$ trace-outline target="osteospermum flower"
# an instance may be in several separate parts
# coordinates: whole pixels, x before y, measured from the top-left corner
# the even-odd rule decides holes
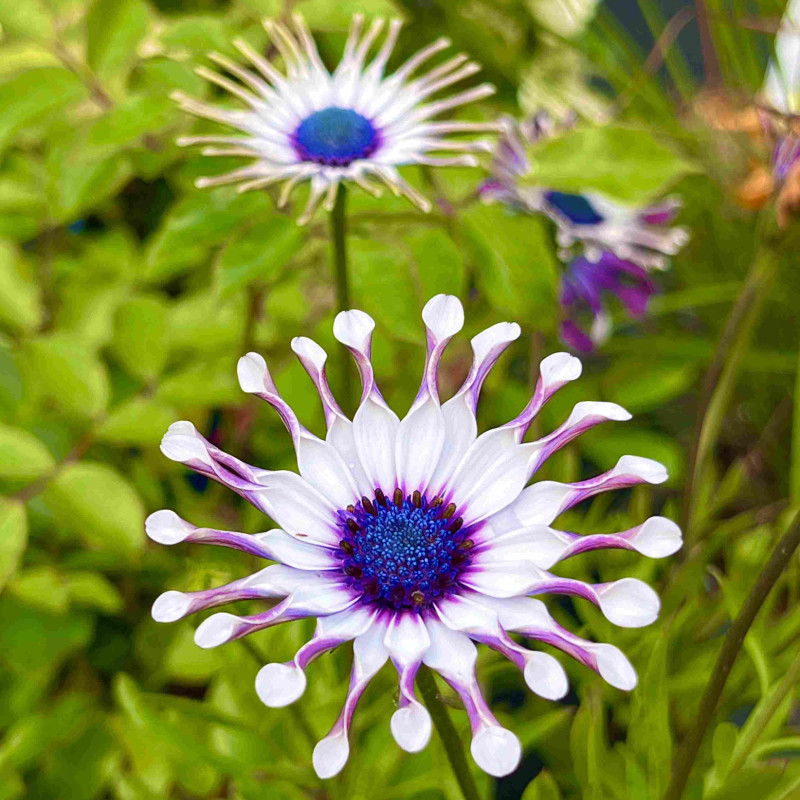
[[[362,37],[363,17],[355,14],[340,65],[331,74],[323,64],[314,41],[301,15],[294,15],[295,33],[279,22],[265,21],[264,25],[284,62],[285,74],[241,40],[233,42],[256,71],[242,67],[217,52],[208,56],[240,83],[201,67],[197,73],[244,101],[245,111],[214,106],[177,92],[172,96],[190,113],[239,129],[244,136],[196,136],[179,138],[179,145],[209,144],[206,155],[235,155],[255,158],[250,165],[222,175],[197,180],[199,187],[238,183],[242,192],[285,181],[278,205],[285,204],[297,183],[310,181],[310,198],[298,222],[306,223],[322,200],[329,211],[335,200],[336,190],[341,181],[352,181],[374,195],[381,190],[370,178],[377,179],[427,212],[431,204],[401,177],[397,169],[401,165],[473,166],[478,163],[473,153],[490,149],[486,142],[454,139],[449,135],[496,130],[495,124],[458,121],[433,121],[442,113],[492,94],[495,88],[487,83],[432,102],[430,98],[440,91],[475,74],[481,68],[461,53],[419,77],[413,77],[421,65],[451,44],[445,39],[437,40],[414,55],[388,77],[384,73],[402,23],[391,20],[386,39],[368,64],[366,59],[385,22],[377,18]]]
[[[309,338],[294,338],[292,347],[319,392],[328,428],[324,441],[306,429],[281,397],[261,356],[250,352],[238,362],[241,387],[272,404],[286,426],[296,449],[299,473],[255,468],[211,445],[188,421],[174,423],[161,442],[164,454],[233,489],[281,527],[254,535],[196,527],[168,510],[157,511],[147,519],[147,534],[157,542],[213,544],[233,548],[277,563],[220,588],[188,593],[168,590],[153,605],[153,618],[165,622],[242,598],[273,600],[271,609],[245,617],[220,612],[205,619],[194,634],[197,645],[208,649],[289,620],[317,617],[316,633],[289,662],[264,665],[256,679],[256,692],[268,707],[296,702],[306,687],[306,668],[317,656],[346,642],[353,641],[352,677],[340,717],[314,750],[313,765],[322,778],[339,773],[349,756],[348,733],[356,704],[370,680],[389,659],[399,675],[399,706],[391,718],[391,732],[401,748],[413,752],[425,747],[431,734],[431,717],[415,695],[415,676],[423,663],[440,674],[462,698],[472,729],[472,755],[481,768],[495,776],[512,772],[520,758],[520,743],[494,717],[481,691],[475,671],[477,641],[499,651],[522,670],[528,686],[540,696],[556,700],[568,692],[565,672],[554,656],[519,645],[509,633],[554,646],[593,669],[615,687],[628,690],[636,686],[635,670],[616,646],[586,641],[558,625],[538,596],[566,593],[596,605],[613,624],[637,628],[656,620],[659,598],[644,582],[630,578],[594,584],[556,576],[547,570],[579,553],[606,548],[633,550],[651,557],[665,557],[681,547],[680,531],[671,521],[657,516],[621,533],[581,535],[551,527],[560,513],[599,493],[667,479],[665,467],[647,458],[624,456],[610,472],[572,484],[542,481],[526,486],[546,459],[581,433],[605,421],[629,419],[629,413],[612,402],[580,402],[557,430],[533,442],[522,441],[534,417],[557,390],[580,375],[580,361],[564,352],[544,358],[535,392],[523,411],[507,424],[479,435],[475,414],[483,381],[505,348],[521,334],[518,324],[498,323],[472,338],[473,364],[460,390],[443,405],[439,400],[437,372],[445,346],[463,325],[463,308],[455,297],[439,295],[424,306],[427,352],[421,387],[402,421],[389,407],[377,386],[370,357],[373,320],[360,310],[343,311],[335,318],[334,336],[352,352],[363,384],[361,403],[351,422],[334,399],[325,376],[326,353]]]
[[[578,351],[588,352],[605,340],[611,330],[611,321],[605,302],[606,295],[614,295],[632,316],[637,317],[644,314],[655,287],[647,272],[635,263],[621,259],[609,252],[603,252],[597,262],[592,262],[585,256],[576,257],[568,266],[562,279],[560,303],[565,313],[561,326],[562,339]]]
[[[667,256],[676,254],[688,240],[688,233],[681,227],[669,227],[681,205],[677,198],[669,198],[659,203],[642,207],[624,205],[598,192],[588,191],[578,193],[561,191],[520,181],[532,172],[531,147],[537,143],[558,134],[575,123],[573,117],[557,122],[544,111],[521,123],[507,118],[502,119],[504,132],[497,144],[492,165],[492,177],[481,186],[480,195],[488,202],[501,202],[526,212],[544,214],[557,225],[556,236],[562,260],[568,261],[574,257],[573,245],[578,244],[589,260],[598,262],[604,252],[610,252],[618,258],[633,262],[644,268],[665,268]]]
[[[772,179],[770,189],[777,190],[776,209],[779,224],[784,227],[790,218],[800,213],[800,121],[797,116],[800,111],[800,0],[792,0],[787,6],[775,39],[775,53],[769,64],[760,98],[760,111],[765,128],[774,143],[771,163]]]

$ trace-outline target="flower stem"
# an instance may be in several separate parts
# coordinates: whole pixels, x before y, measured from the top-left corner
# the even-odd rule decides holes
[[[800,650],[798,650],[791,664],[786,672],[768,695],[760,701],[747,721],[737,741],[726,772],[731,774],[739,770],[745,763],[769,723],[782,704],[788,694],[795,686],[800,676]]]
[[[460,738],[451,719],[446,707],[440,699],[433,675],[429,668],[422,666],[417,675],[417,683],[425,703],[444,746],[449,761],[465,800],[481,800],[471,771],[467,762]]]
[[[340,182],[337,189],[335,203],[330,216],[330,223],[332,255],[336,283],[337,311],[344,311],[350,309],[350,301],[347,256],[346,239],[347,228],[346,219],[346,189],[344,184]],[[341,348],[341,374],[344,396],[347,404],[352,403],[352,393],[351,366],[346,348]]]
[[[695,537],[694,531],[696,490],[707,459],[716,441],[729,393],[733,388],[749,338],[758,319],[763,302],[771,286],[776,264],[775,252],[768,246],[763,244],[756,254],[737,300],[728,317],[705,375],[701,389],[688,461],[682,524],[687,542],[692,543]]]
[[[798,513],[775,548],[752,587],[738,615],[732,624],[725,638],[710,679],[695,717],[696,722],[674,764],[672,778],[663,800],[679,800],[682,796],[705,734],[711,722],[720,697],[749,629],[770,592],[800,543],[800,513]]]

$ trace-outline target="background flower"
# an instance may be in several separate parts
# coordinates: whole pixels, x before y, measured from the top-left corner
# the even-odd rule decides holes
[[[284,206],[297,183],[310,181],[309,201],[298,220],[302,224],[310,219],[323,196],[326,209],[332,210],[339,182],[354,182],[371,194],[380,195],[380,189],[369,179],[378,179],[398,195],[404,195],[424,211],[430,211],[430,203],[398,174],[397,167],[410,164],[433,166],[477,166],[475,156],[451,154],[488,151],[488,142],[454,138],[450,135],[492,130],[488,123],[432,121],[442,113],[493,94],[494,88],[487,83],[432,102],[431,97],[478,72],[480,67],[462,53],[419,76],[415,74],[424,63],[449,46],[449,40],[441,38],[419,51],[388,77],[384,73],[400,30],[400,20],[391,20],[385,40],[369,62],[368,56],[384,26],[384,19],[374,19],[365,33],[363,15],[355,14],[341,60],[332,74],[327,71],[303,17],[294,14],[294,32],[280,22],[266,21],[265,27],[285,62],[285,75],[240,38],[234,44],[256,70],[242,67],[216,52],[209,57],[239,82],[202,67],[197,73],[239,98],[250,108],[242,112],[209,105],[176,91],[173,96],[185,111],[239,129],[245,136],[193,136],[180,138],[180,145],[213,144],[202,152],[214,156],[248,156],[256,159],[253,164],[216,177],[198,179],[200,188],[238,182],[240,192],[284,182],[278,204]]]
[[[617,295],[628,312],[635,316],[643,316],[654,287],[645,270],[667,268],[667,256],[676,254],[689,240],[685,228],[670,227],[680,207],[680,201],[673,197],[660,203],[637,206],[617,203],[606,195],[590,189],[580,192],[555,190],[538,182],[536,146],[568,131],[575,123],[574,115],[557,121],[543,111],[520,123],[506,117],[503,121],[504,133],[497,145],[489,179],[482,184],[478,193],[486,202],[499,202],[524,213],[544,215],[555,223],[559,256],[568,266],[562,278],[561,303],[566,315],[561,327],[562,339],[576,349],[587,352],[606,339],[610,332],[610,319],[601,296],[607,293]],[[588,331],[582,329],[578,316],[589,316]]]

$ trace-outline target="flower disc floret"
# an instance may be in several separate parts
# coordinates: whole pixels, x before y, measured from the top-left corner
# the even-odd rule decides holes
[[[375,129],[369,120],[351,109],[334,107],[330,107],[313,113],[302,121],[295,132],[293,138],[298,154],[302,160],[330,166],[346,166],[359,159],[369,158],[379,146],[379,138]]]
[[[394,609],[409,608],[419,612],[430,607],[434,600],[456,591],[460,571],[469,565],[469,552],[473,545],[461,517],[455,517],[455,504],[446,505],[440,496],[430,501],[418,491],[407,497],[398,487],[390,499],[378,488],[372,501],[365,497],[341,513],[343,537],[339,544],[348,585],[361,595],[363,601]]]

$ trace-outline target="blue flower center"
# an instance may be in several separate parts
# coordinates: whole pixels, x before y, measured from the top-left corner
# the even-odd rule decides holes
[[[359,503],[340,512],[342,535],[339,554],[348,585],[361,594],[364,602],[377,602],[385,607],[421,610],[430,606],[436,599],[450,594],[457,588],[459,572],[470,563],[470,553],[473,543],[463,525],[462,517],[454,517],[456,508],[453,504],[445,505],[441,498],[433,498],[430,502],[418,492],[406,497],[398,488],[391,500],[377,489],[374,500],[363,497]]]
[[[293,139],[298,154],[302,160],[332,166],[346,166],[356,160],[366,158],[372,155],[379,145],[379,136],[373,125],[367,118],[352,110],[333,106],[313,113],[301,122],[294,134]]]
[[[567,193],[556,191],[550,191],[545,194],[546,201],[571,222],[576,224],[587,225],[595,225],[605,220],[583,195]]]

